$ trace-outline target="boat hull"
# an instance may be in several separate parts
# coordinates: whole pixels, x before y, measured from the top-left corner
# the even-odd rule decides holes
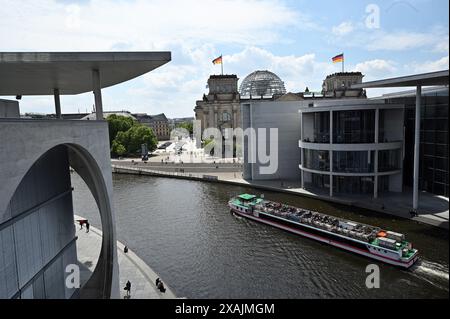
[[[398,260],[381,255],[371,251],[369,245],[365,245],[365,248],[360,247],[356,247],[356,245],[351,245],[334,240],[330,238],[299,229],[273,221],[268,220],[258,217],[252,215],[247,213],[242,212],[229,205],[232,212],[240,216],[287,231],[305,237],[324,243],[328,244],[347,251],[373,259],[402,268],[407,269],[411,267],[419,258],[418,253],[411,257],[409,261],[404,261]]]

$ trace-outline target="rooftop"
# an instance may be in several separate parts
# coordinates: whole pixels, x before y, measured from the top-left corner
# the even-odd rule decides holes
[[[0,95],[54,95],[54,89],[59,89],[59,94],[78,94],[92,91],[93,85],[92,71],[97,69],[100,73],[100,86],[103,88],[127,81],[150,71],[170,61],[171,57],[171,52],[0,52]]]
[[[352,89],[373,88],[396,87],[408,87],[421,85],[423,86],[449,85],[449,70],[444,70],[442,71],[432,72],[392,78],[385,79],[357,84],[352,85]]]

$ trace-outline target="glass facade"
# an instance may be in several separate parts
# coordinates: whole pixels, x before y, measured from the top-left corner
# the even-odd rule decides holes
[[[311,176],[311,186],[322,189],[329,189],[330,185],[330,177],[329,175],[325,175],[312,173]]]
[[[314,150],[308,149],[303,149],[304,155],[304,160],[303,167],[310,169],[324,171],[329,171],[329,151]]]
[[[419,167],[419,188],[431,193],[440,195],[449,196],[449,179],[448,175],[449,151],[448,111],[449,107],[448,92],[448,88],[437,90],[431,92],[423,91],[421,114],[421,131]],[[388,103],[400,103],[405,105],[405,155],[403,163],[403,167],[405,174],[403,174],[403,184],[412,187],[413,183],[414,134],[415,130],[415,95],[393,98],[388,99]]]
[[[395,150],[383,150],[379,151],[378,156],[378,171],[380,172],[384,172],[393,171],[401,169],[401,151],[402,150],[399,149]]]
[[[340,111],[333,112],[333,143],[336,144],[369,143],[374,143],[375,127],[375,110],[362,110]]]
[[[329,143],[330,141],[330,113],[328,112],[316,112],[318,113],[314,113],[314,143]]]
[[[375,151],[333,151],[333,172],[354,173],[374,173],[374,161]]]
[[[333,176],[333,193],[362,194],[373,194],[374,186],[374,178],[365,176]]]

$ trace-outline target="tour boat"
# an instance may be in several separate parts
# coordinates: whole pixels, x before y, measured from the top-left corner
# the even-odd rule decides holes
[[[405,235],[376,227],[316,212],[266,200],[262,197],[249,194],[242,194],[231,199],[228,204],[232,212],[240,216],[266,224],[324,243],[396,266],[404,268],[409,268],[418,260],[419,254],[417,249],[413,248],[411,243],[405,240]]]

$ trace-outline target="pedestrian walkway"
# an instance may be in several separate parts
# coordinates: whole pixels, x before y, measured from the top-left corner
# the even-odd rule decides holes
[[[174,294],[162,277],[166,289],[166,293],[162,293],[156,288],[155,281],[159,276],[143,261],[130,249],[124,254],[124,244],[117,241],[117,249],[119,268],[119,273],[120,297],[123,299],[128,299],[124,288],[128,279],[131,283],[131,292],[130,299],[172,299],[176,298]],[[76,222],[76,236],[78,236],[77,245],[77,253],[80,266],[81,287],[87,281],[94,270],[97,262],[101,247],[102,237],[102,232],[91,225],[88,233],[86,233],[86,227],[81,228]],[[75,215],[75,220],[84,218]]]

